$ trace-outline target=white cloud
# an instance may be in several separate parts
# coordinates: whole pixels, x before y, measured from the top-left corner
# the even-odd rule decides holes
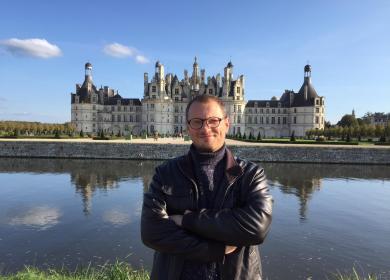
[[[130,218],[128,213],[120,211],[121,210],[112,209],[107,211],[103,214],[103,220],[114,225],[119,226],[125,225],[130,223]]]
[[[140,52],[135,48],[123,45],[115,42],[104,46],[103,50],[105,54],[106,54],[113,57],[120,58],[131,58],[135,59],[136,62],[142,64],[146,64],[150,62],[150,60],[146,57],[140,54]]]
[[[9,53],[15,56],[26,56],[42,58],[49,58],[63,55],[59,47],[55,45],[50,43],[44,39],[35,39],[37,38],[29,39],[22,39],[12,38],[6,40],[0,41],[0,45],[4,46],[5,50]]]
[[[104,51],[106,54],[111,56],[120,58],[131,57],[135,54],[135,50],[134,49],[118,43],[114,43],[107,45],[104,47]]]
[[[137,63],[144,64],[146,64],[150,62],[149,59],[142,55],[137,55],[135,58]]]
[[[24,212],[19,213],[10,218],[8,224],[15,226],[19,226],[19,225],[36,227],[40,229],[40,230],[44,230],[54,226],[58,223],[61,216],[59,209],[45,206],[39,206],[28,209]]]

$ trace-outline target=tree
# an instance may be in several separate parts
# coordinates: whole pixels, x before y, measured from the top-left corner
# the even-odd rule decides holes
[[[246,133],[244,132],[242,139],[246,140]]]
[[[358,126],[358,122],[354,115],[347,114],[342,117],[342,119],[336,124],[343,127],[345,127]]]
[[[260,131],[259,130],[257,137],[257,141],[261,141],[262,139]]]
[[[292,141],[296,141],[295,135],[295,131],[293,129],[290,139],[290,141],[294,142]]]
[[[82,129],[80,132],[80,137],[84,137],[84,133]]]

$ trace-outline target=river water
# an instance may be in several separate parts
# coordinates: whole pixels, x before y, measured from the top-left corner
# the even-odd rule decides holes
[[[1,158],[0,163],[0,274],[9,273],[19,270],[25,265],[34,265],[41,268],[62,267],[73,269],[77,266],[98,265],[118,259],[128,262],[135,267],[151,268],[153,252],[142,244],[140,237],[140,215],[142,204],[142,194],[147,188],[156,166],[162,162],[155,161],[32,159],[19,159]],[[390,279],[390,166],[337,165],[309,164],[269,164],[264,164],[271,192],[274,198],[274,214],[271,230],[264,244],[260,246],[265,279],[325,279],[338,272],[350,272],[354,266],[361,274],[375,273],[383,279]]]

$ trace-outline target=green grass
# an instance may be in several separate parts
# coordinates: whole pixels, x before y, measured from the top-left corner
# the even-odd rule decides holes
[[[58,270],[50,269],[45,271],[32,267],[27,267],[23,270],[14,274],[0,276],[0,280],[146,280],[150,279],[148,272],[142,269],[138,270],[132,269],[130,265],[124,262],[116,261],[115,263],[102,265],[96,268],[88,267],[84,269],[78,269],[75,271],[69,271],[64,269]]]
[[[340,280],[377,280],[381,279],[377,277],[377,276],[369,274],[367,275],[361,275],[357,272],[356,268],[352,268],[352,273],[348,274],[341,274],[340,272],[334,275],[336,276],[335,277],[331,279]]]

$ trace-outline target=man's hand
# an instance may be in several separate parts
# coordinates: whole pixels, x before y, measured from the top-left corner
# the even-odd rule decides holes
[[[174,221],[177,226],[181,226],[182,224],[183,215],[171,215],[173,216],[169,216],[168,218],[173,221]],[[191,213],[191,211],[189,210],[185,210],[185,213],[183,214]]]
[[[229,254],[233,253],[237,248],[236,246],[232,246],[226,245],[225,248],[225,253],[226,255]]]
[[[182,225],[182,221],[183,217],[182,215],[173,215],[169,216],[169,219],[173,221],[176,225],[180,227]]]

